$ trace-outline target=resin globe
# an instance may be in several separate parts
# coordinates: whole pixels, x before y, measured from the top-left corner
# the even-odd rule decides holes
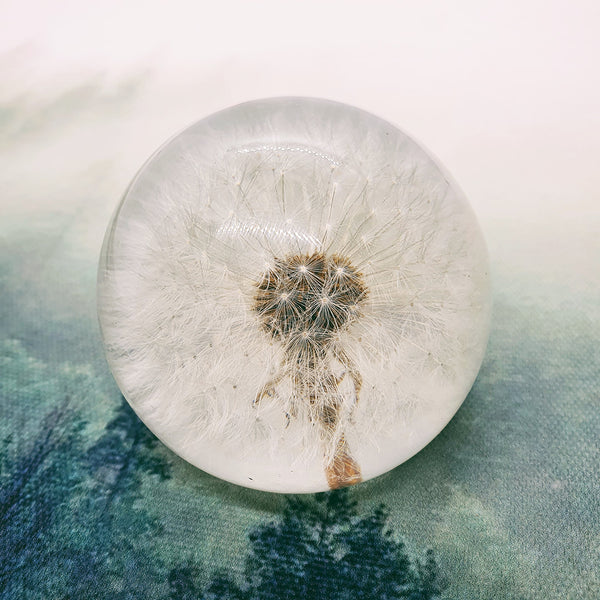
[[[200,469],[237,484],[277,492],[312,492],[353,484],[388,471],[418,452],[447,424],[466,396],[479,370],[487,341],[490,307],[487,253],[473,213],[455,184],[426,151],[394,126],[362,110],[329,101],[299,98],[281,98],[249,102],[211,115],[177,135],[152,156],[131,183],[108,229],[101,257],[98,286],[99,318],[109,365],[122,392],[144,423],[170,448]]]

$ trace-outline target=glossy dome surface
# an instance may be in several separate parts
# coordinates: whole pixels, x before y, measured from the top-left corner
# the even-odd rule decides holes
[[[171,139],[145,164],[128,189],[107,232],[99,272],[99,316],[109,364],[124,395],[147,426],[174,451],[199,468],[237,484],[279,492],[311,492],[351,484],[381,474],[409,458],[438,434],[463,402],[480,367],[487,341],[490,306],[487,254],[476,220],[459,189],[421,147],[391,124],[359,109],[319,99],[277,98],[246,103],[209,116]]]

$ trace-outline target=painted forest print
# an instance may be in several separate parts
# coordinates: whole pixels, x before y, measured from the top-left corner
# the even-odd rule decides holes
[[[432,550],[413,560],[389,524],[389,517],[384,504],[360,516],[347,489],[305,497],[286,497],[280,519],[262,524],[248,531],[249,551],[243,560],[242,578],[233,578],[225,571],[216,570],[205,584],[198,575],[200,567],[184,557],[173,557],[169,563],[156,557],[163,531],[160,521],[142,507],[142,478],[147,477],[157,486],[170,478],[171,460],[122,397],[99,437],[86,445],[88,423],[84,420],[82,391],[89,390],[94,378],[84,370],[64,366],[55,378],[48,379],[48,367],[32,359],[17,341],[2,343],[3,398],[17,381],[21,384],[22,399],[48,407],[39,422],[27,423],[29,441],[9,433],[3,440],[0,507],[2,523],[0,590],[6,597],[111,598],[227,599],[310,598],[365,598],[431,600],[438,598],[444,586]]]

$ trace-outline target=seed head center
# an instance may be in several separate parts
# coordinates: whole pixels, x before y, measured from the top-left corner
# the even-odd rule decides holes
[[[288,345],[294,338],[310,339],[315,346],[324,346],[330,341],[335,333],[348,326],[360,316],[360,312],[368,293],[363,276],[351,263],[349,259],[338,255],[330,256],[318,252],[304,255],[289,255],[283,258],[275,258],[257,283],[252,307],[263,329],[273,337]]]

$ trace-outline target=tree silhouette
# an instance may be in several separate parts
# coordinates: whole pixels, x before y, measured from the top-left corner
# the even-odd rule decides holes
[[[2,451],[2,471],[0,481],[0,592],[12,585],[25,589],[34,583],[33,573],[40,572],[57,558],[58,550],[54,533],[68,509],[68,499],[73,495],[73,486],[77,484],[77,476],[67,463],[73,459],[80,444],[80,432],[84,425],[82,420],[73,419],[73,412],[70,408],[70,398],[66,397],[62,403],[46,415],[37,434],[23,453],[16,453],[12,437],[5,438]]]
[[[80,508],[80,520],[87,523],[87,531],[82,545],[77,552],[74,567],[77,578],[65,599],[89,597],[111,600],[154,597],[166,578],[166,572],[156,554],[156,537],[162,533],[161,524],[144,509],[141,490],[144,476],[152,476],[163,482],[170,477],[170,465],[161,452],[160,443],[143,424],[122,397],[113,417],[107,424],[103,433],[89,449],[82,460],[89,473],[89,493]]]
[[[169,587],[169,600],[197,600],[200,596],[200,592],[196,583],[199,576],[199,569],[190,559],[178,567],[173,568],[169,573],[168,579]]]
[[[138,419],[123,398],[100,436],[86,448],[90,432],[82,416],[93,407],[107,403],[97,379],[86,367],[48,365],[32,357],[18,341],[0,340],[0,509],[0,596],[8,598],[117,599],[160,597],[166,587],[167,574],[157,557],[157,535],[161,533],[161,525],[145,510],[141,487],[145,481],[169,479],[170,468],[157,440]]]
[[[2,422],[3,437],[0,453],[0,596],[17,598],[28,597],[36,593],[49,598],[60,586],[61,581],[54,574],[62,572],[67,566],[69,552],[61,532],[72,528],[70,506],[81,487],[81,476],[77,462],[83,448],[82,435],[85,423],[81,416],[78,386],[84,389],[90,375],[68,366],[50,369],[43,363],[32,358],[18,341],[10,340],[0,341],[0,406],[9,411]]]
[[[393,534],[385,507],[381,506],[363,516],[357,516],[356,503],[350,497],[347,489],[307,497],[290,497],[281,520],[263,525],[250,532],[251,550],[245,561],[244,582],[238,583],[222,572],[215,575],[205,591],[204,600],[254,600],[303,599],[352,600],[356,598],[384,600],[432,600],[440,596],[442,585],[432,551],[427,552],[423,561],[410,559],[403,542]]]
[[[112,420],[106,425],[104,433],[87,451],[87,466],[95,481],[96,500],[101,506],[102,519],[110,523],[115,505],[127,498],[138,497],[141,484],[141,479],[144,474],[155,475],[161,480],[170,479],[170,466],[165,457],[155,451],[160,447],[160,442],[145,426],[136,415],[122,396],[121,401]]]
[[[425,559],[423,562],[417,561],[416,568],[418,576],[413,580],[413,589],[409,597],[412,600],[427,600],[439,597],[446,587],[446,582],[440,577],[437,564],[434,555],[433,550],[428,549],[425,554]]]

